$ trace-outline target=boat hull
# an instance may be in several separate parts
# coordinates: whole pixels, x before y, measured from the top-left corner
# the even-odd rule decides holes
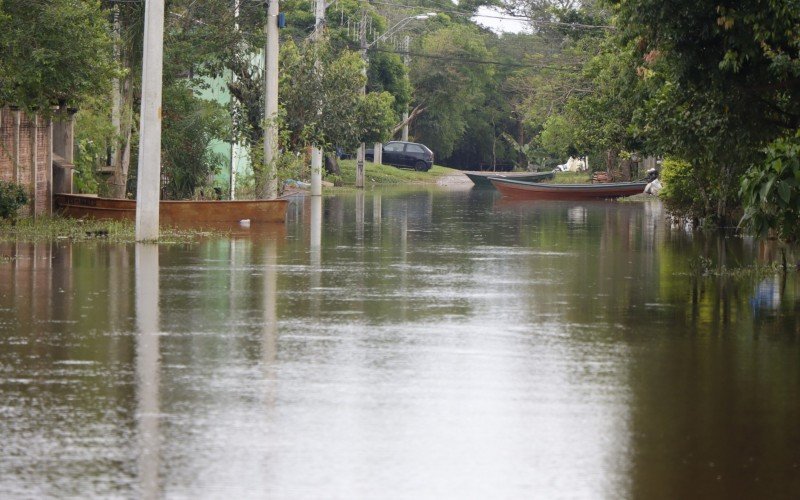
[[[499,177],[490,177],[490,181],[504,196],[527,199],[556,200],[585,200],[618,198],[642,193],[647,184],[646,182],[601,183],[593,184],[546,184],[522,181]]]
[[[276,200],[261,200],[207,201],[199,200],[161,201],[159,207],[159,220],[161,225],[179,225],[213,223],[238,223],[243,220],[249,220],[253,223],[284,223],[289,200],[278,199]],[[104,198],[84,195],[68,194],[56,194],[54,200],[57,212],[66,217],[114,220],[136,220],[136,200]]]
[[[477,187],[493,187],[489,177],[498,177],[533,182],[537,182],[554,178],[555,174],[554,172],[520,173],[513,173],[501,174],[492,172],[490,173],[486,173],[464,172],[464,173],[473,183]]]

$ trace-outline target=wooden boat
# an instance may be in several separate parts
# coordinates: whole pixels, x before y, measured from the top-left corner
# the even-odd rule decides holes
[[[246,219],[253,223],[284,223],[289,200],[284,199],[274,200],[250,200],[216,201],[193,200],[171,201],[161,201],[159,208],[159,220],[162,225],[185,225],[190,224],[200,225],[210,223],[238,223]],[[103,198],[94,196],[74,194],[55,194],[54,201],[56,210],[65,217],[122,220],[135,220],[136,200]]]
[[[534,182],[538,182],[554,178],[556,172],[514,173],[505,173],[505,174],[493,172],[463,172],[474,184],[477,187],[493,187],[488,177],[497,177]]]
[[[523,181],[500,177],[489,177],[492,184],[505,196],[528,199],[559,200],[578,200],[615,198],[629,196],[642,193],[648,182],[630,182],[579,184],[547,184]]]

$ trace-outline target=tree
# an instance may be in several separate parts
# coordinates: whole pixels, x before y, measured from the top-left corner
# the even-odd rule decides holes
[[[168,180],[164,188],[164,199],[186,199],[194,196],[196,189],[205,187],[210,192],[209,180],[216,172],[222,160],[210,150],[209,145],[212,139],[229,136],[230,118],[226,110],[217,103],[203,100],[196,97],[192,87],[188,81],[177,81],[166,87],[164,95],[163,158],[162,176]]]
[[[4,0],[0,5],[0,104],[9,104],[47,114],[55,104],[79,105],[89,96],[110,91],[110,81],[117,71],[113,56],[109,25],[98,1],[53,0],[46,2],[34,2],[18,0]]]
[[[426,112],[417,121],[414,134],[435,151],[440,158],[448,157],[466,130],[469,116],[484,100],[486,86],[490,83],[494,70],[490,65],[479,63],[488,58],[489,52],[482,36],[474,26],[453,25],[425,36],[420,42],[420,54],[415,56],[411,69],[412,81],[415,87],[415,101],[426,108]]]
[[[329,151],[336,147],[352,150],[361,142],[387,140],[392,125],[397,118],[393,110],[395,98],[387,92],[374,92],[365,95],[360,94],[365,82],[362,71],[364,63],[359,54],[347,51],[335,54],[326,40],[315,43],[305,42],[299,46],[290,41],[284,45],[281,63],[280,99],[284,112],[284,123],[290,136],[288,142],[294,149],[302,149],[312,144],[321,146]]]
[[[797,242],[800,238],[800,130],[791,137],[780,138],[764,149],[765,159],[747,170],[742,182],[741,195],[745,204],[745,212],[739,224],[750,233],[764,237],[772,232],[781,239],[788,242]]]
[[[760,149],[773,140],[797,129],[800,124],[800,68],[797,55],[800,12],[793,0],[769,0],[750,2],[700,0],[667,2],[652,0],[623,1],[613,0],[624,42],[635,47],[636,67],[649,96],[638,111],[637,126],[646,133],[651,143],[663,153],[688,161],[692,167],[688,172],[694,179],[705,204],[705,216],[718,222],[732,220],[740,209],[738,182],[747,165],[757,159]]]

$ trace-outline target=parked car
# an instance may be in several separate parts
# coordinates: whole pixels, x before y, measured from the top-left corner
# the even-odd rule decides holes
[[[391,141],[383,145],[382,158],[382,163],[399,167],[403,167],[412,168],[418,171],[428,171],[432,167],[434,159],[433,153],[429,148],[422,144],[402,141]],[[370,148],[365,151],[365,159],[369,161],[374,161],[374,150]]]

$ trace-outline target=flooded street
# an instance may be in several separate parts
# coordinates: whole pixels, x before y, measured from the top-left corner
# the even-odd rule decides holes
[[[696,234],[668,226],[660,202],[511,202],[489,190],[405,188],[293,200],[286,226],[254,227],[194,244],[120,245],[104,241],[0,244],[0,498],[85,497],[172,498],[795,498],[800,496],[800,293],[796,273],[759,275],[714,272],[768,260],[770,250],[751,240]]]

